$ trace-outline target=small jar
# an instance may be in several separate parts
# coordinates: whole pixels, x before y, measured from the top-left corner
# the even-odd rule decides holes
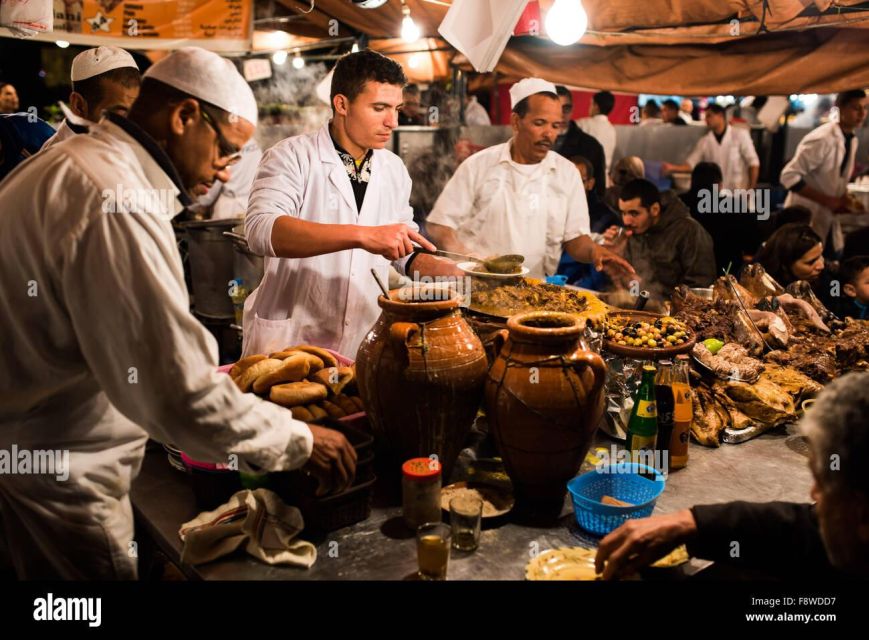
[[[437,460],[426,458],[415,458],[405,462],[402,466],[402,492],[403,516],[406,524],[414,531],[422,524],[441,521],[441,510],[440,497],[442,472],[441,465]]]

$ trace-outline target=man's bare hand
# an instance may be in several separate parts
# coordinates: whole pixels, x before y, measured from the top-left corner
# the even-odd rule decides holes
[[[636,271],[630,263],[613,251],[605,247],[596,244],[593,251],[593,263],[596,270],[601,271],[606,269],[609,274],[625,276],[635,275]]]
[[[404,224],[392,224],[372,227],[360,227],[361,235],[361,248],[371,253],[382,256],[390,260],[396,260],[404,257],[415,251],[414,241],[424,248],[433,251],[437,248],[420,234]]]
[[[341,432],[308,424],[313,436],[313,448],[310,458],[303,468],[317,478],[319,482],[318,496],[333,492],[338,493],[349,488],[354,480],[356,467],[357,457],[355,450]]]
[[[697,527],[692,512],[686,509],[675,513],[628,521],[617,529],[602,539],[599,545],[595,562],[595,572],[602,573],[604,579],[616,579],[631,575],[659,559],[680,545],[688,541],[696,535]]]

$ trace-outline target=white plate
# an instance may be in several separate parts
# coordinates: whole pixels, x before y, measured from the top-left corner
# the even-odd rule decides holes
[[[530,272],[529,268],[523,266],[520,272],[516,273],[506,274],[491,273],[486,271],[482,272],[473,270],[480,264],[477,262],[468,261],[468,262],[457,263],[457,267],[469,275],[480,277],[498,279],[509,279],[518,278],[526,275]]]

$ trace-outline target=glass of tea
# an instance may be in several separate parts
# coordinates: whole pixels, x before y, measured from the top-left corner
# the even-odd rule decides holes
[[[452,547],[462,551],[473,551],[477,549],[480,537],[483,502],[480,498],[473,496],[457,496],[450,501],[450,519],[452,531]]]
[[[451,541],[451,527],[443,523],[427,523],[418,527],[417,531],[418,573],[419,577],[424,580],[446,580]]]

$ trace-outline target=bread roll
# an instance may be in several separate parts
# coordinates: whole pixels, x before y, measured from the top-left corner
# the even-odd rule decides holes
[[[325,367],[323,360],[315,355],[299,349],[289,348],[275,353],[270,357],[285,359],[290,357],[299,356],[306,358],[309,363],[311,373],[321,370]]]
[[[232,378],[236,378],[248,368],[257,362],[258,362],[267,358],[264,354],[257,354],[243,358],[234,364],[230,370],[229,374]]]
[[[272,386],[269,395],[270,400],[285,407],[294,407],[300,405],[305,405],[315,403],[325,399],[328,395],[328,391],[326,387],[317,383],[306,381],[301,381]]]
[[[325,400],[320,404],[325,410],[329,416],[335,420],[346,416],[346,412],[341,409],[341,407],[329,401]]]
[[[275,370],[259,377],[253,382],[253,390],[257,393],[263,393],[269,390],[273,385],[300,381],[309,375],[310,365],[308,359],[304,357],[304,354],[295,354],[281,361],[283,365]]]
[[[320,359],[326,368],[339,366],[337,359],[328,350],[311,345],[299,345],[291,348],[293,349],[303,351],[312,354]]]
[[[328,418],[328,414],[323,408],[316,404],[312,404],[307,406],[308,411],[312,414],[314,422],[318,422]]]
[[[310,379],[328,387],[334,396],[340,394],[345,387],[353,380],[353,370],[349,367],[328,367],[321,370],[310,376]]]
[[[350,415],[357,412],[356,405],[352,402],[348,396],[344,395],[338,395],[333,398],[332,402],[340,407],[345,414]]]
[[[257,362],[249,367],[235,379],[237,386],[244,392],[250,391],[255,380],[261,376],[274,371],[282,366],[283,361],[275,359],[265,359]]]
[[[295,419],[310,423],[314,421],[314,418],[310,411],[304,406],[300,406],[292,407],[291,412]]]

